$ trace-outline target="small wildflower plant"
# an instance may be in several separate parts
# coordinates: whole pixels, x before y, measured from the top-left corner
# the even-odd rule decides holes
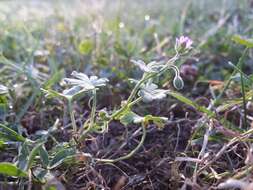
[[[179,69],[175,66],[175,62],[179,59],[181,55],[189,51],[192,47],[192,40],[184,35],[176,39],[175,50],[176,52],[174,56],[165,62],[152,61],[147,63],[141,60],[131,60],[131,62],[139,68],[143,73],[140,79],[134,80],[135,84],[127,100],[123,101],[120,108],[114,111],[101,110],[98,112],[96,108],[97,104],[97,92],[100,88],[105,86],[110,81],[106,78],[99,78],[96,76],[87,76],[86,74],[73,71],[70,78],[64,78],[62,82],[68,86],[62,93],[47,89],[42,89],[46,94],[48,96],[56,97],[66,99],[68,103],[70,117],[73,129],[73,143],[79,144],[84,140],[88,133],[92,131],[103,132],[107,130],[110,122],[116,119],[126,126],[131,123],[140,124],[142,127],[142,138],[138,146],[127,155],[114,159],[106,159],[92,158],[98,161],[105,162],[116,162],[131,157],[142,145],[145,139],[146,133],[146,129],[150,122],[162,129],[166,123],[167,118],[158,116],[148,115],[140,116],[132,110],[133,106],[142,101],[142,102],[147,103],[165,98],[170,90],[161,88],[153,81],[169,70],[173,70],[175,74],[174,76],[173,83],[174,87],[179,90],[183,88],[184,83],[180,75]],[[91,95],[92,105],[90,116],[80,129],[77,127],[72,104],[76,97],[86,93]]]
[[[174,63],[183,55],[189,51],[192,47],[192,41],[187,37],[181,37],[176,40],[175,51],[175,55],[166,61],[153,61],[146,63],[141,60],[130,60],[143,74],[139,79],[132,79],[134,87],[126,100],[122,101],[119,108],[115,110],[97,110],[97,92],[111,82],[106,78],[100,78],[96,76],[91,76],[75,71],[72,72],[70,77],[64,78],[60,83],[64,88],[60,91],[51,89],[45,85],[43,88],[38,88],[38,92],[42,91],[46,98],[53,98],[60,99],[66,104],[67,112],[63,112],[68,114],[71,122],[68,126],[72,126],[69,142],[58,143],[54,136],[57,131],[60,124],[60,119],[56,120],[53,126],[46,130],[41,130],[35,134],[33,138],[26,138],[22,136],[23,132],[21,129],[17,132],[6,125],[0,123],[1,132],[1,136],[10,138],[13,141],[20,144],[16,163],[0,163],[0,168],[9,168],[13,173],[6,173],[4,169],[1,172],[7,175],[23,178],[31,178],[31,172],[35,178],[43,183],[50,179],[51,171],[62,164],[72,160],[76,161],[76,157],[80,156],[88,159],[88,163],[101,162],[112,163],[127,159],[137,152],[142,146],[145,140],[147,132],[147,128],[151,123],[155,125],[160,129],[164,127],[169,118],[147,114],[136,114],[133,108],[141,105],[165,98],[169,95],[175,97],[179,95],[171,89],[165,89],[160,87],[158,83],[164,74],[170,70],[174,71],[174,77],[172,82],[175,89],[179,90],[184,87],[184,83],[182,79],[178,68]],[[140,141],[136,147],[126,155],[114,159],[98,158],[83,152],[82,147],[84,141],[90,133],[104,133],[108,131],[109,125],[112,121],[118,121],[127,126],[130,124],[140,125],[142,130],[142,136]],[[85,95],[88,96],[91,104],[91,109],[89,117],[80,125],[80,121],[77,122],[75,115],[74,102],[78,100]],[[11,90],[0,84],[0,100],[5,103],[0,106],[0,120],[5,121],[5,113],[8,106],[7,101],[10,95],[11,99]],[[45,145],[50,139],[56,142],[56,146],[48,152]],[[35,167],[32,166],[34,162],[41,163]],[[185,100],[182,97],[177,99]]]

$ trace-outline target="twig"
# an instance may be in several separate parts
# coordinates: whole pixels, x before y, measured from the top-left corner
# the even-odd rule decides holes
[[[198,156],[198,159],[200,159],[204,157],[205,151],[208,143],[208,139],[211,131],[213,127],[213,121],[211,118],[209,126],[206,130],[206,132],[204,136],[202,149],[201,150]],[[198,163],[196,163],[194,171],[193,178],[194,183],[196,183],[197,179],[198,174],[197,176]]]
[[[243,98],[243,102],[244,116],[244,128],[247,128],[247,110],[246,103],[245,90],[244,81],[242,73],[240,73],[241,85],[241,89]]]
[[[187,162],[191,162],[200,163],[203,161],[201,159],[188,157],[177,157],[176,156],[175,161],[181,162],[185,162],[186,161]]]
[[[240,136],[239,137],[235,137],[229,141],[226,145],[224,145],[218,153],[216,153],[215,157],[206,164],[201,168],[199,169],[197,173],[198,175],[204,170],[220,158],[225,151],[232,145],[236,142],[244,139],[248,137],[248,135],[252,134],[253,133],[253,129],[251,129],[247,131]]]

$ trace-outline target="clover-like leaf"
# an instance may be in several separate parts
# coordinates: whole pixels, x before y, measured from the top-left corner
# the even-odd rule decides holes
[[[168,90],[160,89],[158,89],[158,86],[156,84],[152,83],[148,83],[144,85],[143,85],[141,89],[138,93],[138,95],[142,97],[144,102],[150,102],[154,100],[161,99],[165,98],[167,95]]]
[[[133,63],[140,68],[143,72],[150,73],[155,73],[159,72],[164,65],[162,65],[162,64],[155,61],[153,61],[147,64],[143,61],[142,60],[134,61],[136,60],[131,60],[132,64]]]
[[[97,87],[105,86],[108,81],[108,79],[106,78],[99,78],[96,76],[91,76],[90,78],[86,75],[85,74],[74,71],[73,71],[71,75],[75,78],[64,78],[63,81],[67,83],[69,85],[74,86],[78,86],[83,90],[87,91],[95,89]]]

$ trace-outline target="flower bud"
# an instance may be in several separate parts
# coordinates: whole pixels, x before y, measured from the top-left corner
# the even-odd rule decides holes
[[[176,75],[173,80],[173,85],[177,90],[181,90],[184,86],[184,82],[182,78],[178,75]]]

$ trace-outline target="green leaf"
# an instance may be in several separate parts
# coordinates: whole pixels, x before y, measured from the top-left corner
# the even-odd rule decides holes
[[[51,76],[51,78],[44,83],[43,86],[44,89],[48,89],[52,87],[53,85],[57,83],[62,79],[64,72],[64,70],[60,70],[58,71]]]
[[[120,118],[120,122],[124,125],[126,126],[131,123],[140,123],[142,122],[144,118],[138,115],[130,110],[126,110],[125,113],[124,111]]]
[[[18,160],[18,164],[17,162],[18,167],[22,169],[22,170],[26,170],[27,166],[27,164],[29,156],[30,151],[28,146],[28,142],[24,142],[22,145],[20,151],[19,149]]]
[[[57,190],[57,189],[56,185],[52,185],[48,187],[47,186],[46,190]]]
[[[46,183],[46,176],[48,175],[49,171],[43,168],[38,167],[33,170],[33,174],[36,178],[37,179],[42,183]]]
[[[238,35],[234,35],[232,38],[233,41],[241,45],[243,45],[249,48],[252,48],[253,46],[253,39],[247,39],[242,37]]]
[[[79,44],[78,48],[80,53],[83,54],[87,54],[91,53],[92,49],[93,51],[93,45],[94,47],[92,40],[88,39],[85,40],[84,40]]]
[[[26,172],[23,171],[13,164],[11,163],[6,162],[2,162],[1,164],[0,162],[0,174],[6,175],[7,176],[22,177],[26,177],[28,176]]]
[[[49,157],[48,153],[45,148],[44,146],[41,146],[39,150],[40,158],[42,162],[42,165],[45,167],[47,167],[49,163]]]
[[[166,123],[168,119],[169,118],[163,117],[159,117],[150,115],[146,115],[144,118],[145,122],[149,122],[151,121],[160,129],[162,129]]]
[[[245,79],[248,84],[252,84],[253,83],[253,79],[246,75],[238,66],[233,64],[233,63],[229,61],[228,64],[233,67],[235,71],[236,71],[242,75],[243,75],[243,79]],[[232,79],[237,79],[237,77],[239,81],[241,77],[239,74],[238,76],[236,75],[232,77],[234,78]]]
[[[41,148],[44,143],[39,143],[41,144],[36,145],[32,150],[30,154],[28,159],[27,166],[26,170],[29,170],[31,168],[37,154],[39,154],[39,152]]]
[[[6,143],[2,140],[0,140],[0,149],[2,149],[6,146],[5,145],[4,143]]]
[[[64,162],[65,160],[66,159],[71,156],[75,155],[75,150],[73,149],[61,149],[61,150],[57,152],[53,159],[51,161],[49,165],[50,167],[50,169],[52,169],[58,166]]]
[[[27,140],[22,136],[20,135],[15,131],[8,127],[2,124],[0,124],[0,128],[2,128],[4,133],[5,133],[6,136],[4,137],[8,137],[7,138],[14,141],[24,142]]]
[[[211,111],[202,106],[200,106],[196,103],[180,94],[181,93],[173,92],[170,91],[170,92],[167,93],[172,96],[182,102],[188,105],[193,107],[197,110],[203,113],[206,113],[209,117],[213,117],[215,114]]]
[[[45,89],[41,88],[41,91],[45,93],[47,98],[60,98],[67,99],[67,97],[60,93],[58,93],[58,92],[51,89]]]
[[[125,57],[123,58],[128,58],[129,56],[129,55],[126,49],[125,50],[125,46],[124,46],[118,42],[115,42],[114,47],[115,52],[120,56]]]
[[[126,126],[131,123],[135,123],[136,124],[144,122],[147,123],[151,122],[151,121],[159,127],[157,128],[163,128],[165,124],[168,119],[164,117],[160,117],[149,115],[143,116],[145,117],[140,116],[137,114],[128,109],[127,111],[123,112],[123,114],[120,118],[120,122]]]
[[[7,114],[8,106],[8,101],[6,96],[5,95],[1,95],[0,93],[0,118],[1,120],[5,120],[6,114]]]

